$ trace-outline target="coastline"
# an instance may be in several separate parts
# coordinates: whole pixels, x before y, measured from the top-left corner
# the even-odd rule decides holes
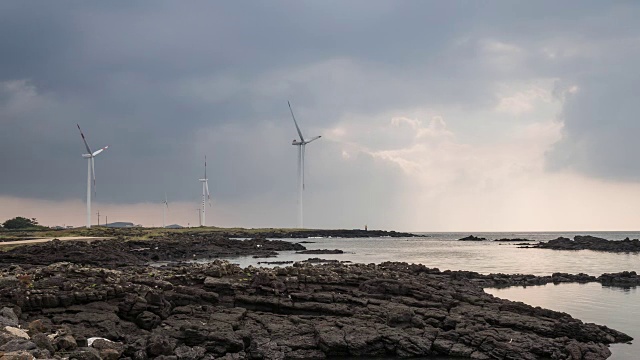
[[[493,297],[472,281],[422,266],[403,263],[310,265],[302,264],[281,268],[245,268],[217,260],[207,264],[176,265],[159,268],[127,267],[112,269],[68,263],[59,263],[25,269],[15,266],[2,269],[0,305],[20,315],[20,325],[27,329],[38,328],[47,335],[63,332],[67,338],[61,348],[55,335],[53,347],[79,356],[90,349],[83,344],[91,337],[103,337],[118,343],[119,356],[131,357],[142,352],[149,357],[196,352],[231,359],[258,358],[291,358],[320,359],[339,356],[377,357],[384,356],[412,357],[442,355],[475,359],[489,359],[496,356],[527,359],[545,356],[567,358],[576,352],[589,359],[604,359],[611,355],[606,344],[631,341],[627,335],[600,325],[584,323],[565,314]],[[35,336],[38,331],[29,331],[29,336]]]
[[[496,274],[486,275],[462,271],[445,271],[407,263],[359,264],[334,263],[317,265],[298,263],[282,268],[241,267],[213,258],[222,254],[248,255],[304,247],[298,243],[257,238],[243,241],[233,240],[217,234],[182,234],[145,240],[59,241],[20,247],[0,253],[1,304],[19,313],[21,326],[28,329],[33,321],[39,321],[52,334],[63,325],[76,344],[74,351],[91,351],[82,346],[87,338],[97,336],[119,342],[119,356],[130,357],[194,353],[195,358],[230,355],[226,358],[320,358],[340,356],[370,357],[391,356],[432,356],[436,354],[486,360],[495,355],[528,358],[535,356],[569,356],[576,351],[592,359],[606,359],[610,354],[606,344],[629,341],[630,337],[606,327],[583,323],[567,315],[493,297],[482,290],[486,286],[536,285],[551,281],[592,281],[579,275],[555,274],[550,277]],[[212,259],[206,265],[180,262],[194,254]],[[158,268],[146,266],[155,258],[179,262]]]

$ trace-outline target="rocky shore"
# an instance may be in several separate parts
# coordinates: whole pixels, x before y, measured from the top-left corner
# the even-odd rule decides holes
[[[307,250],[303,245],[281,240],[251,239],[241,241],[227,238],[220,235],[189,234],[187,235],[174,235],[164,238],[145,240],[132,240],[126,241],[121,239],[88,241],[63,241],[55,240],[45,243],[22,246],[0,253],[0,264],[46,265],[57,262],[70,261],[84,264],[114,267],[137,265],[144,266],[151,262],[180,261],[240,256],[272,257],[277,255],[277,251],[302,251]]]
[[[244,268],[217,260],[212,263],[168,266],[160,268],[138,267],[107,268],[74,264],[68,262],[27,268],[16,265],[4,267],[0,275],[0,320],[5,330],[0,332],[0,351],[15,358],[130,359],[319,359],[334,357],[423,357],[442,355],[474,359],[605,359],[611,354],[606,344],[631,341],[631,337],[603,326],[585,323],[566,314],[497,298],[484,292],[478,283],[455,272],[442,272],[422,266],[403,263],[314,265],[298,263],[286,268]]]
[[[59,241],[19,247],[0,253],[0,359],[64,358],[87,359],[319,359],[342,357],[384,358],[445,356],[476,359],[605,359],[611,355],[607,344],[631,341],[629,336],[604,326],[584,323],[566,314],[497,298],[484,292],[483,287],[538,285],[550,282],[598,281],[607,286],[633,286],[640,283],[640,277],[634,272],[604,274],[597,278],[588,275],[554,274],[549,277],[496,274],[487,275],[463,271],[444,271],[406,263],[351,264],[314,258],[282,268],[244,268],[219,260],[203,263],[188,263],[184,260],[241,255],[267,256],[276,251],[305,251],[304,245],[291,242],[260,239],[236,240],[210,234],[181,234],[150,240]],[[172,261],[163,267],[150,267],[150,262]]]
[[[588,236],[575,236],[573,240],[568,238],[560,237],[556,239],[529,246],[532,248],[538,248],[558,250],[589,250],[609,252],[640,252],[640,241],[637,239],[631,240],[627,238],[623,240],[615,241],[605,239],[587,235]]]

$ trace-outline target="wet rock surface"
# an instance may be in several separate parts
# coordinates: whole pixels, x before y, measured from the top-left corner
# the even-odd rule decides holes
[[[406,263],[313,265],[298,263],[288,267],[271,269],[239,266],[218,260],[207,264],[180,264],[158,268],[139,266],[112,268],[66,262],[40,266],[11,265],[0,268],[0,321],[26,329],[27,339],[0,329],[0,352],[21,358],[154,359],[321,359],[331,357],[425,357],[441,355],[478,359],[606,359],[610,354],[607,344],[632,340],[627,335],[603,326],[585,323],[566,314],[497,298],[484,292],[476,273],[443,271]]]
[[[573,240],[568,238],[560,237],[556,239],[530,246],[532,248],[538,248],[558,250],[589,250],[609,252],[640,252],[640,240],[636,239],[631,240],[627,238],[623,240],[609,240],[588,235],[586,236],[575,236]]]

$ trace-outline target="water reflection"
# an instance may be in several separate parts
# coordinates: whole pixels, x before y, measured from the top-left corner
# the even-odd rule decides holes
[[[640,339],[640,304],[635,297],[629,295],[636,295],[636,288],[622,289],[602,286],[596,282],[587,284],[548,284],[543,286],[517,287],[498,289],[485,289],[486,292],[498,297],[515,301],[521,301],[533,306],[538,306],[567,313],[586,322],[591,322],[605,325],[628,334],[636,339]],[[640,345],[630,344],[615,344],[610,347],[613,354],[611,359],[630,360],[637,360],[640,353]]]

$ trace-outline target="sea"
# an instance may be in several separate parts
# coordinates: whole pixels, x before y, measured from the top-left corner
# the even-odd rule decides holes
[[[640,255],[627,253],[609,253],[586,250],[572,251],[561,251],[544,249],[520,248],[517,244],[489,241],[456,241],[461,238],[472,235],[492,240],[499,239],[527,239],[536,241],[547,241],[561,236],[571,238],[577,235],[591,235],[611,240],[640,239],[640,232],[511,232],[439,233],[425,232],[411,238],[332,238],[280,239],[293,242],[309,241],[303,244],[307,249],[341,249],[345,254],[304,255],[289,251],[280,252],[276,258],[256,259],[251,257],[225,258],[231,262],[244,266],[277,266],[257,263],[268,261],[300,261],[314,257],[362,263],[381,263],[387,261],[396,261],[420,264],[442,270],[466,270],[486,274],[495,273],[549,275],[555,272],[582,273],[596,276],[606,273],[625,271],[640,271]],[[498,297],[567,313],[585,322],[591,322],[607,326],[623,332],[637,339],[631,344],[611,344],[612,360],[640,360],[640,335],[640,292],[635,288],[619,288],[602,286],[598,283],[583,284],[566,284],[507,288],[503,289],[485,289],[486,292]]]

